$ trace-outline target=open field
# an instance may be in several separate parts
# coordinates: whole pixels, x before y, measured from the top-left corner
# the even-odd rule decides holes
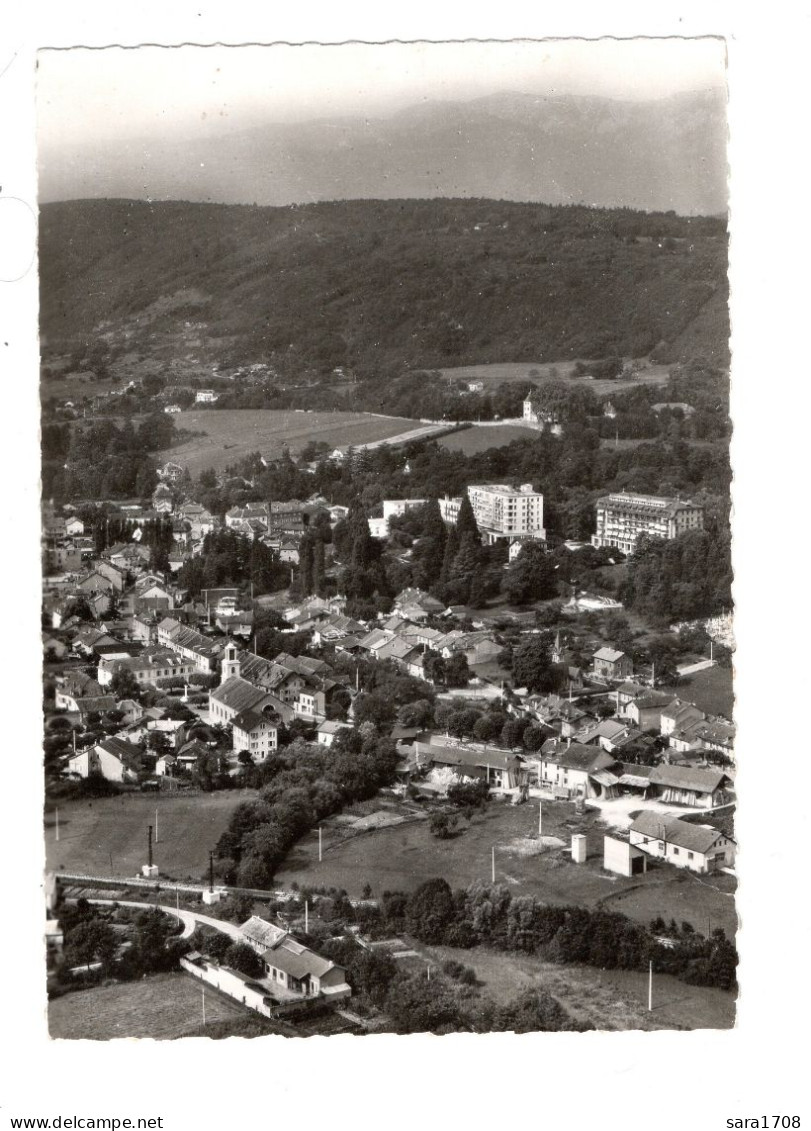
[[[285,444],[294,455],[311,441],[327,443],[331,448],[363,444],[388,439],[421,428],[420,422],[408,419],[347,412],[298,412],[291,410],[198,409],[185,411],[174,416],[176,428],[203,434],[164,452],[161,457],[179,463],[195,476],[208,467],[220,470],[255,451],[272,458],[279,457]]]
[[[669,691],[683,700],[693,702],[702,710],[708,714],[719,715],[731,720],[734,706],[733,668],[717,665],[685,677],[676,688],[662,688],[662,690]]]
[[[438,963],[453,959],[473,968],[485,994],[501,1004],[532,988],[548,990],[577,1020],[588,1021],[600,1030],[731,1028],[735,1023],[735,995],[713,988],[690,986],[668,975],[654,976],[653,1011],[647,1011],[648,977],[645,972],[600,970],[589,967],[562,966],[541,961],[531,956],[493,951],[482,948],[465,950],[445,947],[420,948]]]
[[[644,877],[624,878],[602,871],[603,834],[607,829],[594,809],[577,818],[572,804],[543,802],[543,837],[559,837],[564,847],[546,847],[540,855],[537,846],[538,802],[515,806],[495,799],[458,837],[443,841],[432,837],[426,820],[376,830],[342,842],[334,827],[325,826],[323,860],[318,862],[318,834],[311,834],[296,845],[274,877],[280,885],[334,886],[345,889],[351,898],[359,898],[367,881],[376,897],[386,890],[410,891],[432,877],[444,877],[453,888],[464,887],[477,879],[491,880],[491,849],[496,848],[496,882],[507,883],[515,894],[530,894],[548,903],[595,906],[608,900],[607,906],[645,924],[658,915],[689,921],[704,934],[708,919],[734,933],[735,915],[732,897],[692,877],[683,877],[667,867],[653,865]],[[589,861],[582,866],[571,862],[570,843],[573,832],[587,835]],[[634,898],[619,906],[616,896],[631,889]],[[732,890],[732,877],[722,877],[712,883]]]
[[[196,1034],[202,1023],[202,987],[182,972],[155,976],[137,982],[97,986],[65,995],[51,1001],[48,1011],[50,1037],[68,1039],[109,1040],[115,1038],[151,1038],[168,1040]],[[208,990],[205,995],[206,1023],[242,1020],[247,1014],[246,1010],[213,990]]]
[[[602,905],[606,910],[620,912],[636,920],[648,922],[660,914],[668,923],[672,917],[680,924],[685,920],[691,922],[695,929],[706,936],[718,927],[723,928],[729,938],[734,938],[737,928],[737,917],[734,900],[735,878],[725,874],[709,877],[693,875],[685,869],[665,882],[666,893],[649,884],[616,892],[603,901]]]
[[[493,426],[471,427],[439,439],[440,446],[451,451],[460,451],[467,455],[472,455],[493,448],[502,447],[516,440],[532,439],[539,435],[538,430],[516,424],[502,424]]]
[[[529,381],[539,386],[548,381],[562,381],[567,384],[584,386],[598,396],[641,385],[664,385],[669,377],[669,366],[651,364],[634,378],[610,380],[597,379],[588,381],[585,377],[574,377],[570,375],[576,358],[562,361],[542,363],[523,362],[519,363],[499,363],[446,368],[441,371],[444,377],[466,381],[483,381],[486,391],[508,382]]]
[[[119,797],[67,802],[59,806],[59,842],[55,838],[55,818],[52,811],[45,816],[46,865],[49,870],[102,876],[135,875],[146,861],[148,824],[154,825],[156,808],[158,812],[158,840],[154,847],[154,859],[164,877],[198,880],[206,873],[209,853],[226,827],[234,807],[248,796],[247,792],[235,790],[186,796],[174,794],[125,794]]]

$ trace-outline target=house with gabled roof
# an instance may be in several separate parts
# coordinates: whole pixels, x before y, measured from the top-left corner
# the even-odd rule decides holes
[[[709,873],[733,866],[735,861],[735,843],[727,833],[709,824],[699,824],[684,820],[673,814],[644,810],[634,819],[629,831],[630,844],[652,856],[659,858],[677,867],[687,868],[698,873]]]
[[[352,730],[351,724],[334,720],[326,720],[321,723],[317,729],[317,742],[321,745],[329,747],[333,744],[339,734],[345,730]]]
[[[353,618],[348,617],[342,614],[331,614],[330,616],[322,620],[314,627],[312,639],[315,646],[326,643],[332,643],[336,640],[351,634],[363,634],[366,630],[366,626]]]
[[[126,671],[130,673],[140,686],[160,686],[160,679],[174,678],[186,681],[195,671],[195,665],[178,653],[163,647],[146,648],[140,655],[122,659],[114,657],[101,657],[98,669],[98,681],[103,688],[109,686],[116,674]]]
[[[598,679],[615,680],[627,680],[633,675],[633,663],[630,657],[624,652],[617,649],[606,646],[600,648],[592,657],[593,673]]]
[[[673,701],[673,695],[648,688],[619,706],[618,714],[632,722],[642,731],[652,729],[661,730],[662,714],[670,705]]]
[[[609,718],[591,722],[575,733],[574,737],[577,742],[584,745],[595,744],[610,753],[614,752],[627,742],[630,737],[635,738],[641,733],[626,722],[622,722],[616,719]]]
[[[371,654],[372,656],[377,657],[380,649],[394,638],[394,633],[384,629],[376,628],[360,638],[360,650]]]
[[[552,793],[556,798],[566,799],[598,797],[609,798],[617,795],[620,775],[614,771],[618,768],[617,758],[598,747],[556,739],[545,741],[538,755],[527,755],[527,761],[535,763],[540,788]]]
[[[512,789],[520,784],[522,764],[520,759],[514,752],[477,743],[456,743],[451,740],[432,735],[428,742],[414,741],[415,762],[421,767],[446,767],[452,770],[460,777],[486,781],[492,789]]]
[[[261,762],[278,749],[278,728],[271,715],[249,708],[235,715],[231,720],[234,753],[238,754],[243,751],[247,751],[255,763]]]
[[[438,615],[444,612],[445,605],[426,592],[418,588],[406,588],[395,597],[392,612],[408,620],[415,621],[425,620],[429,615]]]
[[[255,915],[239,927],[246,942],[262,959],[271,991],[276,988],[287,994],[299,995],[303,998],[322,997],[332,1002],[351,997],[351,990],[347,982],[344,968],[322,957],[298,941],[286,928],[278,927]]]
[[[120,782],[134,781],[141,766],[141,752],[137,747],[121,738],[107,738],[91,747],[77,753],[68,762],[68,772],[84,778],[94,774],[99,774],[109,781]]]

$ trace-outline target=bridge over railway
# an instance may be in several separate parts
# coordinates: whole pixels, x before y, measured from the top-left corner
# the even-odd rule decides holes
[[[209,885],[190,883],[186,881],[176,881],[169,878],[148,878],[140,876],[102,876],[78,873],[60,872],[53,874],[57,885],[121,890],[126,889],[140,889],[154,893],[163,892],[191,894],[202,897],[203,893],[209,890]],[[217,884],[215,889],[228,895],[245,896],[262,900],[283,900],[295,898],[296,893],[292,891],[280,890],[251,889]]]
[[[142,890],[157,895],[163,892],[178,896],[182,894],[202,897],[204,892],[210,890],[208,885],[177,881],[166,878],[147,878],[140,876],[119,877],[109,876],[99,876],[77,873],[58,872],[52,874],[57,886],[120,891]],[[295,900],[300,893],[290,889],[254,889],[217,884],[214,889],[228,896],[243,896],[267,902]],[[352,905],[373,904],[374,900],[348,900]],[[310,899],[316,900],[320,897],[315,893]]]

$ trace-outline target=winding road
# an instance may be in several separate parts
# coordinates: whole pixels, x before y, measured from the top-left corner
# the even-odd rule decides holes
[[[88,903],[110,906],[114,905],[147,910],[157,909],[181,921],[184,929],[178,938],[189,939],[198,925],[207,926],[226,934],[236,942],[245,940],[238,926],[232,923],[169,905],[142,902],[102,899],[89,899]]]

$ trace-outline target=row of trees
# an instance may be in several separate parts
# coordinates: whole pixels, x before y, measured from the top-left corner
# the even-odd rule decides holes
[[[349,803],[373,796],[380,787],[391,782],[397,757],[394,745],[389,739],[379,736],[373,724],[367,723],[354,730],[341,731],[328,752],[299,740],[292,743],[261,767],[266,781],[257,799],[238,806],[217,845],[218,867],[225,882],[251,888],[266,888],[271,884],[275,869],[295,842],[317,823]]]
[[[550,962],[596,966],[603,969],[645,970],[652,959],[658,972],[671,974],[691,984],[715,986],[729,991],[736,983],[737,952],[720,927],[707,938],[688,926],[667,939],[668,946],[658,940],[659,924],[650,929],[618,913],[580,907],[544,905],[531,895],[513,896],[508,887],[476,881],[463,890],[452,891],[446,880],[438,878],[424,882],[411,894],[385,893],[378,906],[361,911],[365,931],[382,936],[404,930],[426,944],[467,948],[483,945],[502,950],[536,954]]]
[[[280,561],[278,554],[259,541],[225,528],[208,533],[204,538],[202,553],[188,560],[178,572],[178,583],[189,590],[190,596],[198,596],[202,589],[229,586],[241,586],[252,591],[255,596],[283,589],[289,582],[289,567]]]
[[[143,418],[137,426],[128,418],[122,424],[105,417],[59,424],[49,421],[43,432],[43,497],[60,499],[146,498],[152,494],[158,482],[155,468],[156,460],[154,454],[170,447],[175,439],[172,418],[158,411]]]
[[[705,529],[688,532],[673,540],[665,541],[644,536],[638,542],[635,554],[628,562],[627,578],[619,592],[620,598],[629,608],[633,608],[655,623],[668,623],[710,616],[732,606],[731,588],[732,577],[729,523],[711,519]]]

